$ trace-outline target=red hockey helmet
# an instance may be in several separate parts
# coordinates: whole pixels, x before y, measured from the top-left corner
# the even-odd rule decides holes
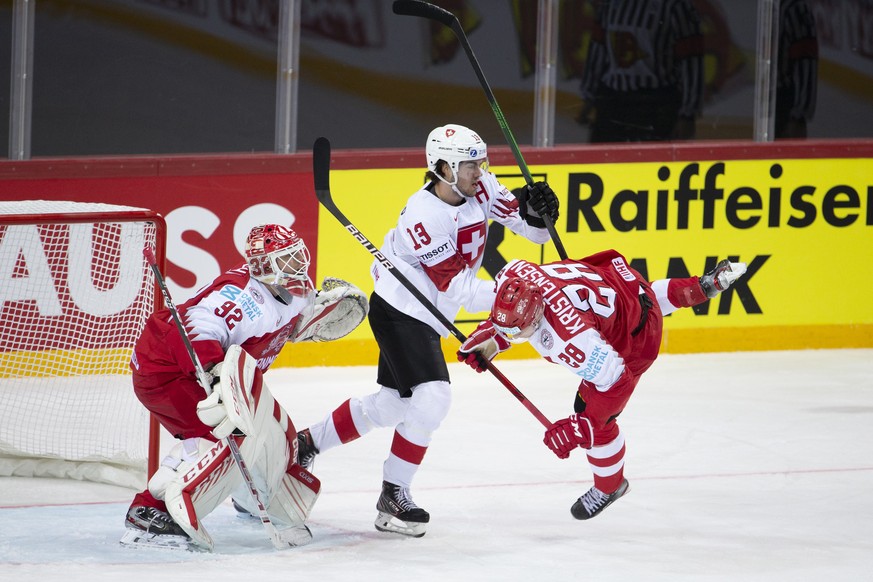
[[[293,292],[298,290],[305,291],[309,284],[308,268],[310,263],[310,254],[303,240],[291,229],[277,224],[268,224],[253,228],[247,237],[245,249],[245,256],[251,275],[262,283],[281,286]]]
[[[544,297],[541,289],[531,282],[518,277],[512,277],[505,280],[499,287],[490,317],[496,330],[510,341],[524,341],[530,336],[530,332],[522,337],[522,333],[530,327],[538,324],[544,313]]]

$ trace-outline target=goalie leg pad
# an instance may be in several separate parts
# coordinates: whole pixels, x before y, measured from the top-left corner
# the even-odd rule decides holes
[[[179,476],[179,472],[183,474],[190,468],[192,464],[210,449],[214,443],[203,438],[190,438],[176,443],[162,461],[160,466],[148,482],[149,491],[155,499],[164,500],[167,485]]]
[[[314,505],[320,494],[321,484],[317,477],[295,463],[284,476],[267,509],[268,514],[278,523],[290,526],[301,526],[309,516]]]
[[[262,374],[257,367],[257,362],[238,345],[232,345],[228,350],[220,370],[220,381],[217,387],[221,394],[221,400],[227,412],[227,417],[231,424],[247,435],[251,434],[254,430],[254,417],[258,399],[263,386]]]
[[[202,524],[201,519],[213,511],[238,485],[241,480],[240,474],[231,456],[226,443],[222,441],[215,443],[193,463],[182,463],[177,470],[177,477],[166,485],[165,500],[169,514],[199,547],[211,551],[214,545],[211,537]]]
[[[245,427],[246,437],[235,437],[242,457],[250,473],[260,501],[266,506],[277,490],[289,466],[296,440],[296,430],[284,410],[273,398],[252,358],[245,351],[231,347],[221,372],[221,387],[229,416],[236,414],[234,424],[241,428]],[[212,550],[213,543],[201,520],[232,494],[249,510],[257,514],[257,507],[226,444],[223,440],[214,444],[192,463],[182,463],[176,471],[176,476],[166,487],[165,502],[172,517],[199,546]]]

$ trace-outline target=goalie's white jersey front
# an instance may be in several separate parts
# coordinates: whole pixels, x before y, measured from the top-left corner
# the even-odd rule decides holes
[[[178,307],[179,316],[189,335],[193,346],[205,367],[222,360],[230,345],[239,345],[256,360],[260,369],[265,372],[275,359],[293,331],[302,311],[313,303],[314,292],[304,296],[295,296],[289,305],[279,302],[265,285],[250,276],[247,266],[243,265],[226,272]],[[181,342],[170,313],[164,309],[150,319],[136,347],[132,363],[133,369],[141,373],[164,373],[174,370],[194,371],[187,351]]]
[[[529,226],[520,215],[518,201],[512,193],[497,180],[493,173],[485,173],[477,184],[477,194],[456,206],[443,202],[433,191],[433,184],[429,184],[411,196],[401,214],[396,227],[387,233],[381,250],[384,255],[449,321],[453,321],[462,307],[473,313],[490,309],[495,293],[494,282],[476,278],[477,273],[482,264],[490,220],[494,220],[535,243],[543,244],[549,240],[548,230]],[[372,267],[376,293],[397,309],[428,324],[445,338],[449,331],[376,259]]]

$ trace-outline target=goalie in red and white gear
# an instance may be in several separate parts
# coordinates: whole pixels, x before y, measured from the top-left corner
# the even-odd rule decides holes
[[[546,213],[553,221],[558,215],[558,200],[546,183],[538,182],[518,199],[487,170],[487,144],[469,128],[452,124],[435,128],[428,136],[425,149],[428,183],[412,194],[399,216],[396,227],[387,233],[380,252],[451,322],[463,306],[471,313],[489,308],[494,296],[493,282],[476,278],[482,263],[489,226],[493,220],[539,245],[550,240],[541,213]],[[383,470],[383,487],[377,502],[376,529],[417,537],[424,535],[431,515],[413,501],[409,490],[434,434],[448,412],[451,400],[449,372],[440,346],[440,336],[448,337],[448,331],[378,259],[372,265],[375,289],[370,301],[369,321],[380,350],[377,375],[378,392],[348,399],[318,423],[301,432],[302,464],[308,465],[317,454],[356,439],[378,427],[393,428],[394,436]]]
[[[270,224],[253,228],[246,239],[244,263],[224,273],[176,309],[203,368],[215,375],[215,385],[221,388],[220,372],[227,369],[226,357],[231,351],[243,353],[251,384],[236,387],[250,392],[255,429],[239,437],[239,448],[254,469],[255,481],[263,485],[268,512],[281,526],[300,527],[318,493],[317,480],[296,464],[297,433],[286,412],[274,400],[260,379],[287,342],[333,340],[350,332],[365,319],[369,304],[361,290],[338,279],[325,279],[324,290],[316,292],[308,274],[310,255],[305,243],[291,228]],[[186,512],[188,522],[180,522],[180,515],[167,510],[167,491],[192,468],[206,465],[217,472],[201,479],[218,488],[199,495],[220,501],[231,495],[237,470],[218,469],[205,459],[232,463],[221,439],[240,427],[227,414],[218,388],[206,399],[191,358],[168,309],[151,315],[134,349],[131,361],[133,386],[136,396],[169,433],[181,441],[170,453],[144,491],[136,495],[126,517],[127,530],[121,543],[210,548],[209,535],[198,536],[197,524],[211,508],[194,498],[196,513]],[[290,495],[296,484],[316,484],[309,497],[297,491],[298,513],[283,511],[282,490]],[[252,503],[247,492],[233,494],[238,504],[244,507]]]
[[[486,369],[491,358],[514,343],[528,341],[537,352],[550,362],[564,367],[580,378],[574,405],[575,413],[554,423],[545,433],[544,444],[563,460],[576,448],[585,449],[595,484],[571,506],[571,514],[578,519],[590,519],[628,491],[628,481],[623,477],[625,441],[617,421],[641,377],[657,358],[661,341],[663,316],[683,307],[698,305],[726,290],[746,271],[746,264],[724,260],[704,277],[664,279],[649,283],[615,251],[609,250],[578,260],[566,260],[540,265],[521,260],[511,261],[496,277],[497,295],[489,316],[458,350],[458,358],[479,371]]]

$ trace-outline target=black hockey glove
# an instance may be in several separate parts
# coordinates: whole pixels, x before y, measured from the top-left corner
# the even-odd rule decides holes
[[[559,202],[557,197],[554,192],[546,182],[537,182],[527,187],[527,196],[526,202],[529,209],[534,211],[539,217],[548,216],[554,224],[559,216]],[[530,220],[529,223],[533,224]]]

